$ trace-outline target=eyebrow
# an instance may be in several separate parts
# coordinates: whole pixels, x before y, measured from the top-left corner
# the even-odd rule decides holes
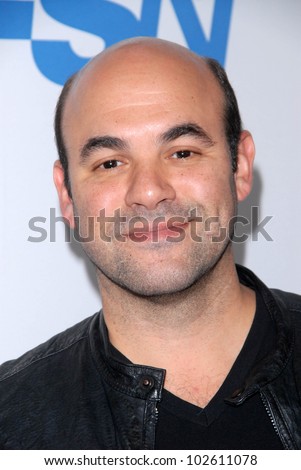
[[[93,137],[87,140],[87,141],[83,146],[80,151],[80,159],[83,164],[86,161],[94,150],[104,149],[103,148],[120,151],[121,150],[128,150],[128,145],[125,140],[120,139],[120,138],[107,135],[103,136],[99,136]]]
[[[193,122],[185,122],[180,124],[179,124],[172,127],[159,136],[158,141],[160,143],[168,143],[183,136],[191,136],[196,138],[209,147],[213,146],[215,143],[213,140],[205,130],[197,124]],[[129,145],[126,140],[116,137],[108,135],[96,136],[89,139],[87,141],[80,150],[80,159],[83,164],[87,161],[94,150],[105,149],[103,148],[119,151],[129,150]]]
[[[159,139],[161,143],[167,143],[177,139],[183,136],[191,136],[196,138],[204,144],[209,147],[214,145],[215,143],[214,141],[204,129],[197,124],[193,122],[186,122],[172,127],[162,134]]]

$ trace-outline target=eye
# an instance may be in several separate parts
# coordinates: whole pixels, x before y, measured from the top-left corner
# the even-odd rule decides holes
[[[106,170],[110,169],[113,169],[121,165],[123,163],[117,160],[108,160],[98,166],[101,168]]]
[[[176,152],[175,151],[172,155],[172,158],[179,159],[183,159],[187,158],[191,156],[193,152],[192,152],[188,150],[181,150]]]

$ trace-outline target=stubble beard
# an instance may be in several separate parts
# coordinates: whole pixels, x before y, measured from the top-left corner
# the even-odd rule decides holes
[[[89,243],[82,243],[83,250],[96,268],[97,276],[100,282],[104,277],[115,285],[133,295],[150,299],[155,302],[167,301],[170,296],[174,298],[185,293],[198,284],[205,283],[214,269],[222,259],[230,244],[231,233],[221,242],[217,242],[207,239],[203,242],[194,241],[188,246],[188,250],[179,257],[178,261],[174,259],[173,252],[174,247],[172,242],[154,245],[151,249],[155,255],[153,259],[157,259],[157,263],[145,263],[139,259],[140,249],[128,251],[124,249],[124,243],[113,240],[108,243],[97,241]],[[231,212],[236,214],[236,201],[233,196]],[[204,214],[204,208],[200,206],[197,211]],[[179,213],[187,213],[187,207]],[[79,230],[78,223],[76,229]]]

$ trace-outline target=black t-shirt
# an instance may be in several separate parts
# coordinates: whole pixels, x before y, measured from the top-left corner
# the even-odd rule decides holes
[[[253,323],[244,345],[224,382],[216,394],[204,409],[189,403],[164,390],[162,399],[158,406],[158,424],[157,422],[155,448],[159,449],[224,450],[243,450],[284,449],[274,428],[258,392],[239,406],[234,406],[223,401],[232,395],[234,391],[242,387],[245,379],[255,364],[266,356],[273,348],[275,340],[275,331],[273,322],[260,295],[256,293],[256,312]]]

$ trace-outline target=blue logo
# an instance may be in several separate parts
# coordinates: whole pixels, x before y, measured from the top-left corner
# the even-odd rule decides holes
[[[123,39],[138,36],[156,37],[158,30],[162,0],[143,0],[140,20],[128,9],[110,0],[40,0],[41,5],[49,16],[63,24],[95,35],[103,39],[106,48]],[[32,39],[34,1],[5,0],[0,2],[0,39],[17,39],[30,40],[35,64],[43,75],[55,83],[62,85],[68,77],[87,63],[88,59],[79,56],[72,49],[68,41],[56,40],[38,40]],[[172,6],[188,46],[191,50],[201,55],[215,57],[223,66],[225,62],[233,0],[215,0],[213,14],[210,39],[207,39],[192,0],[169,0]]]

